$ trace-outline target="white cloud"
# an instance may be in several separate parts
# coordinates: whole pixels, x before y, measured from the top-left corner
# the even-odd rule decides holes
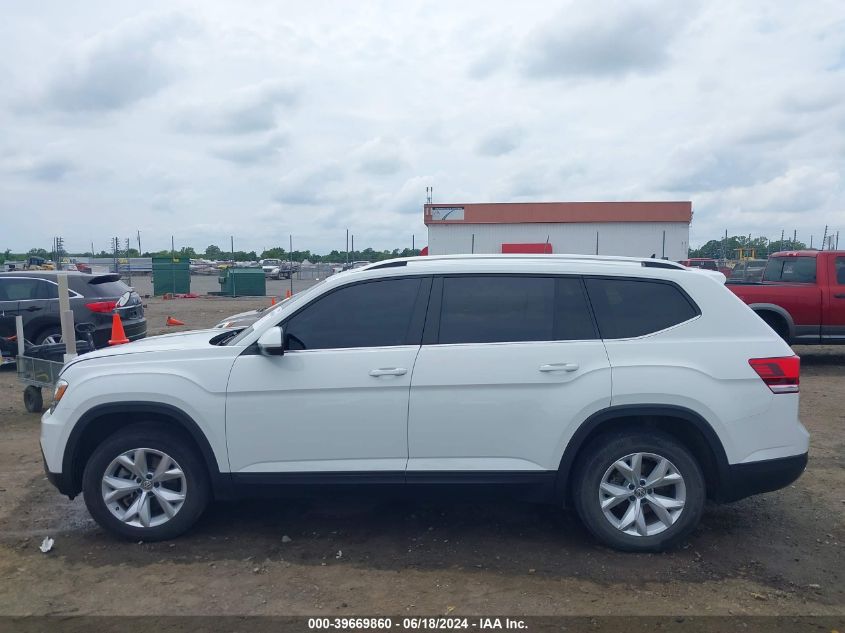
[[[690,199],[695,207],[691,241],[696,245],[725,232],[822,232],[824,225],[844,229],[845,65],[841,64],[845,27],[845,4],[777,1],[763,5],[717,0],[699,4],[658,0],[579,2],[469,2],[351,3],[340,0],[286,5],[260,0],[244,5],[212,0],[183,0],[176,13],[168,0],[150,0],[142,5],[95,0],[91,3],[14,3],[5,8],[0,28],[4,62],[0,62],[0,128],[3,132],[0,162],[0,250],[44,246],[44,226],[63,236],[70,249],[103,248],[112,235],[143,234],[145,249],[167,248],[171,236],[199,248],[235,237],[239,250],[285,243],[292,232],[297,246],[321,253],[341,245],[346,226],[356,234],[356,245],[386,248],[425,243],[422,209],[426,186],[435,186],[435,201]]]
[[[175,77],[176,63],[165,54],[167,43],[194,34],[197,25],[182,14],[164,14],[130,18],[84,41],[79,49],[58,60],[51,74],[30,107],[73,113],[94,113],[118,110],[159,92]]]

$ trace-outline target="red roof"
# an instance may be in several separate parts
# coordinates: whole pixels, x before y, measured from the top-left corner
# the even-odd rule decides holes
[[[424,204],[424,221],[426,225],[443,224],[538,223],[596,223],[619,222],[679,222],[690,223],[692,218],[692,203],[688,201],[659,201],[655,202],[569,202],[430,204]],[[445,215],[447,219],[435,219],[438,214]]]

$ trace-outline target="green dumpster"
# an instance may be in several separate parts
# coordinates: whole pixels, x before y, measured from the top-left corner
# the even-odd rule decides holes
[[[152,259],[153,295],[160,296],[168,293],[177,294],[186,294],[190,292],[190,258],[178,257],[158,257]]]
[[[266,282],[264,272],[262,268],[252,268],[230,267],[225,269],[219,279],[221,290],[218,294],[222,296],[266,296]]]

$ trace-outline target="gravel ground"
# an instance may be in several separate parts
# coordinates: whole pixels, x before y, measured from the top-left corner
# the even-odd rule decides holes
[[[81,498],[71,501],[60,496],[44,478],[38,447],[38,417],[25,412],[13,371],[0,374],[0,615],[298,614],[349,615],[493,614],[554,615],[845,615],[845,348],[797,348],[803,359],[801,414],[812,435],[811,460],[806,474],[790,488],[727,505],[708,507],[700,527],[682,547],[666,554],[624,555],[594,544],[573,516],[555,508],[514,501],[446,496],[384,497],[356,491],[295,499],[215,504],[192,533],[171,543],[123,543],[102,532],[87,515]],[[150,334],[210,325],[233,313],[269,304],[269,298],[213,299],[147,300]],[[43,555],[37,547],[46,534],[56,539],[53,551]],[[164,321],[169,314],[186,322],[185,328],[165,328]]]

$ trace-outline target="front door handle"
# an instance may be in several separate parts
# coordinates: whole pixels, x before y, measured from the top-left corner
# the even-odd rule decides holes
[[[37,311],[42,309],[41,307],[35,306],[30,306],[26,308],[26,311],[32,312]]]
[[[408,370],[405,368],[397,367],[392,368],[382,368],[374,369],[369,372],[369,375],[374,377],[387,376],[400,376],[406,374]]]
[[[573,372],[579,369],[579,365],[576,363],[554,363],[552,364],[544,364],[539,367],[539,371],[544,372],[551,372],[560,371]]]

